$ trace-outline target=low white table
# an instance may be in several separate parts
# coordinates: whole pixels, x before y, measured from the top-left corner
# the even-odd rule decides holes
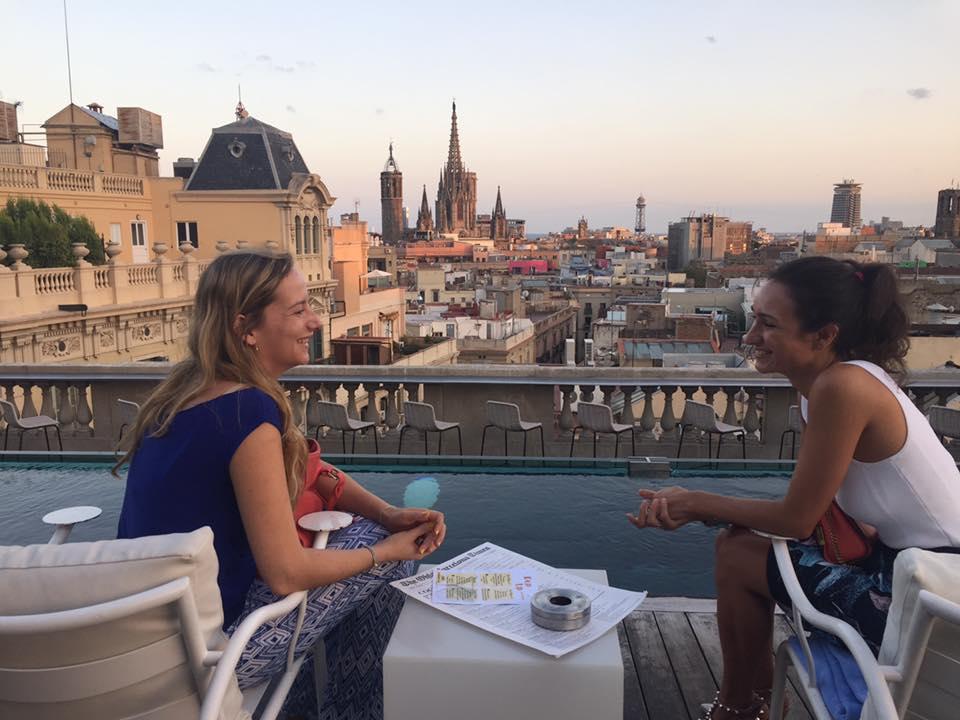
[[[593,643],[558,659],[486,632],[408,597],[384,655],[384,690],[385,720],[422,720],[426,718],[454,717],[458,720],[623,720],[623,665],[615,627]],[[605,570],[567,570],[597,583],[608,583]],[[424,564],[418,572],[434,566]]]

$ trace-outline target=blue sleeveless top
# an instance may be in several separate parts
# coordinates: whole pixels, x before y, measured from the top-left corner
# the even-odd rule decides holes
[[[224,612],[224,628],[229,627],[242,611],[246,594],[256,575],[255,561],[245,533],[229,472],[229,465],[235,452],[249,434],[264,423],[270,423],[282,432],[282,422],[279,408],[270,396],[257,388],[244,388],[181,411],[175,417],[166,434],[160,437],[145,435],[130,464],[117,536],[124,538],[193,531],[203,526],[211,526],[219,564],[218,580]]]

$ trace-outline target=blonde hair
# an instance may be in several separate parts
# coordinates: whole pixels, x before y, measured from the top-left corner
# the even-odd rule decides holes
[[[129,449],[112,470],[116,476],[120,467],[134,456],[146,434],[159,438],[166,433],[177,413],[207,390],[217,381],[228,381],[260,389],[275,401],[281,414],[282,426],[281,438],[288,496],[293,505],[302,488],[307,449],[305,438],[293,421],[290,405],[278,381],[267,374],[256,359],[255,350],[243,341],[243,337],[261,322],[265,308],[273,301],[278,285],[295,268],[291,255],[255,250],[225,253],[215,259],[202,274],[197,289],[188,341],[189,357],[176,365],[150,396],[139,413],[133,431],[127,436],[131,441]],[[241,314],[243,318],[239,333],[235,323]]]

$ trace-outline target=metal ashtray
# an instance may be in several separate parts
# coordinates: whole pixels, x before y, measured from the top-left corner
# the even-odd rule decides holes
[[[537,592],[531,600],[531,616],[534,623],[539,626],[547,629],[561,631],[575,630],[583,627],[589,622],[591,611],[591,602],[589,598],[579,591],[559,588],[560,589],[543,589]]]

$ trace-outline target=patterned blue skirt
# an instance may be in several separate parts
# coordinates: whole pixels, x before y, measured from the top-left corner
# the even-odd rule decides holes
[[[856,564],[831,564],[824,559],[821,546],[812,540],[788,542],[789,553],[801,587],[813,606],[819,611],[847,622],[859,632],[875,655],[879,652],[891,600],[894,562],[899,551],[876,541],[870,555]],[[792,607],[784,585],[771,546],[767,561],[767,579],[771,595],[786,612]]]

